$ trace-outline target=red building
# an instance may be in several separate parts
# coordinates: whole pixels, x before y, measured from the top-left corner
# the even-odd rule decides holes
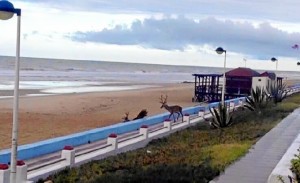
[[[256,71],[249,68],[242,68],[240,67],[229,71],[225,73],[226,77],[225,95],[225,99],[238,98],[236,97],[249,96],[253,85],[253,77],[259,77],[254,80],[261,84],[263,79],[262,77],[267,77],[271,80],[275,82],[279,85],[282,85],[282,77],[276,77],[275,73],[271,72],[265,72],[261,74]],[[212,102],[221,100],[222,85],[222,80],[223,74],[192,74],[195,78],[195,93],[192,101],[205,102]],[[258,85],[255,82],[254,85]]]
[[[261,74],[256,71],[249,68],[242,68],[240,67],[226,72],[226,93],[230,94],[230,95],[234,94],[235,95],[249,95],[252,87],[252,77],[261,76],[259,75]]]

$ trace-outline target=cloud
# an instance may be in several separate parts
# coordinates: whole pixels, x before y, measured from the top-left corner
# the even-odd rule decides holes
[[[182,16],[175,18],[166,17],[161,19],[150,18],[142,20],[135,20],[130,26],[124,25],[117,25],[110,29],[106,28],[100,31],[78,32],[71,33],[68,37],[77,42],[89,42],[122,45],[138,45],[147,48],[154,48],[164,50],[178,50],[185,51],[190,45],[197,46],[211,45],[213,47],[221,46],[229,51],[249,55],[259,59],[263,58],[268,59],[274,56],[297,56],[297,52],[290,47],[298,41],[300,41],[300,33],[288,33],[273,27],[268,23],[263,23],[257,26],[255,26],[249,22],[236,22],[229,20],[224,21],[213,18],[202,19],[197,21]]]
[[[299,22],[298,12],[298,8],[300,5],[300,1],[296,0],[284,0],[284,4],[282,0],[263,1],[259,0],[244,1],[238,0],[162,0],[108,0],[65,0],[55,1],[51,0],[18,0],[21,2],[37,3],[48,7],[52,7],[63,10],[72,11],[85,11],[103,13],[110,13],[114,14],[123,13],[152,13],[175,14],[193,15],[197,16],[210,15],[225,17],[231,17],[247,19],[251,19],[272,20],[294,22]]]
[[[35,35],[37,35],[40,33],[38,31],[34,30],[35,31],[28,32],[21,34],[23,35],[23,39],[25,40],[29,39],[27,38]]]

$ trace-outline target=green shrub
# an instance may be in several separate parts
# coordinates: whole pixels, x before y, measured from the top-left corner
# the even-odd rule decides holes
[[[298,154],[293,155],[295,156],[295,159],[292,159],[291,162],[292,165],[291,170],[296,176],[297,181],[299,182],[300,180],[300,147],[298,150],[297,148]]]
[[[118,171],[114,173],[109,173],[103,176],[99,177],[89,183],[104,183],[109,182],[114,183],[141,182],[145,183],[164,182],[189,182],[206,183],[214,177],[220,173],[216,170],[213,170],[210,166],[206,167],[201,165],[197,166],[194,166],[182,164],[166,165],[168,164],[160,164],[156,165],[152,165],[147,167],[135,167],[129,170],[124,170]]]
[[[212,119],[210,125],[214,128],[223,128],[231,126],[233,124],[232,115],[233,112],[231,112],[228,110],[226,105],[222,105],[221,102],[220,102],[217,109],[215,108],[209,108],[210,112],[211,113],[213,118]]]
[[[269,98],[268,97],[265,91],[265,90],[260,87],[256,87],[255,91],[252,87],[251,91],[251,95],[247,97],[246,98],[246,104],[243,106],[250,110],[256,112],[257,114],[261,114],[262,110],[266,108],[268,105]]]
[[[276,104],[279,102],[283,102],[281,101],[287,97],[286,85],[282,84],[284,85],[279,85],[276,83],[270,83],[272,84],[268,84],[267,88],[267,92],[271,95],[271,98],[275,105]]]

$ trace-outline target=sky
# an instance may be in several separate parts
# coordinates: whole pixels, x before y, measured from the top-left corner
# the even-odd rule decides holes
[[[300,4],[299,0],[215,0],[80,0],[61,0],[57,1],[43,0],[11,0],[15,7],[22,9],[21,28],[21,56],[30,57],[111,61],[179,65],[224,67],[225,54],[220,55],[215,52],[216,47],[221,47],[226,50],[226,67],[249,67],[255,69],[276,70],[276,63],[270,61],[274,56],[278,61],[278,70],[287,70],[300,71],[300,66],[297,67],[297,63],[300,59],[300,49],[292,49],[293,44],[300,44],[300,17],[298,11]],[[0,55],[15,56],[16,29],[17,19],[15,17],[7,21],[0,21]]]

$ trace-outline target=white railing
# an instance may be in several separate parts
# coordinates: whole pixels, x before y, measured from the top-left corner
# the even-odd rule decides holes
[[[109,135],[105,143],[90,149],[87,149],[76,152],[74,148],[70,146],[66,146],[62,151],[60,157],[52,160],[48,160],[46,163],[42,163],[38,165],[29,167],[25,164],[18,166],[17,175],[19,178],[19,183],[36,181],[41,178],[45,178],[51,174],[68,167],[72,167],[81,165],[92,160],[97,160],[123,152],[139,148],[144,147],[152,140],[158,138],[169,135],[169,134],[194,125],[200,122],[203,122],[205,117],[207,119],[212,117],[208,111],[200,110],[198,114],[192,115],[184,115],[182,122],[173,122],[169,120],[164,121],[162,125],[153,127],[144,125],[140,128],[138,133],[131,134],[128,136],[121,138],[114,134]],[[9,175],[10,171],[7,165],[2,168],[0,164],[0,183],[9,183]],[[228,103],[230,110],[240,107],[244,105],[244,100],[239,100],[237,105],[233,102]],[[288,95],[298,92],[300,88],[296,88],[289,91]]]
[[[19,183],[32,182],[36,181],[41,178],[45,178],[51,174],[64,169],[64,168],[78,166],[92,160],[102,159],[106,157],[130,150],[132,150],[146,146],[151,140],[165,136],[169,135],[169,134],[180,130],[204,121],[204,117],[207,118],[211,118],[211,113],[204,111],[199,111],[199,113],[194,115],[184,115],[182,121],[178,122],[173,122],[169,120],[164,121],[162,125],[150,126],[143,125],[137,133],[132,133],[129,135],[121,138],[115,134],[110,134],[107,139],[105,143],[89,149],[80,150],[76,151],[72,146],[67,146],[61,151],[61,155],[51,160],[47,160],[47,162],[32,166],[25,164],[24,163],[18,166],[17,176],[19,177]],[[0,165],[0,183],[9,183],[9,175],[10,171],[8,166],[1,169]],[[230,103],[230,107],[235,108],[242,106],[242,102],[235,106],[233,102]]]

